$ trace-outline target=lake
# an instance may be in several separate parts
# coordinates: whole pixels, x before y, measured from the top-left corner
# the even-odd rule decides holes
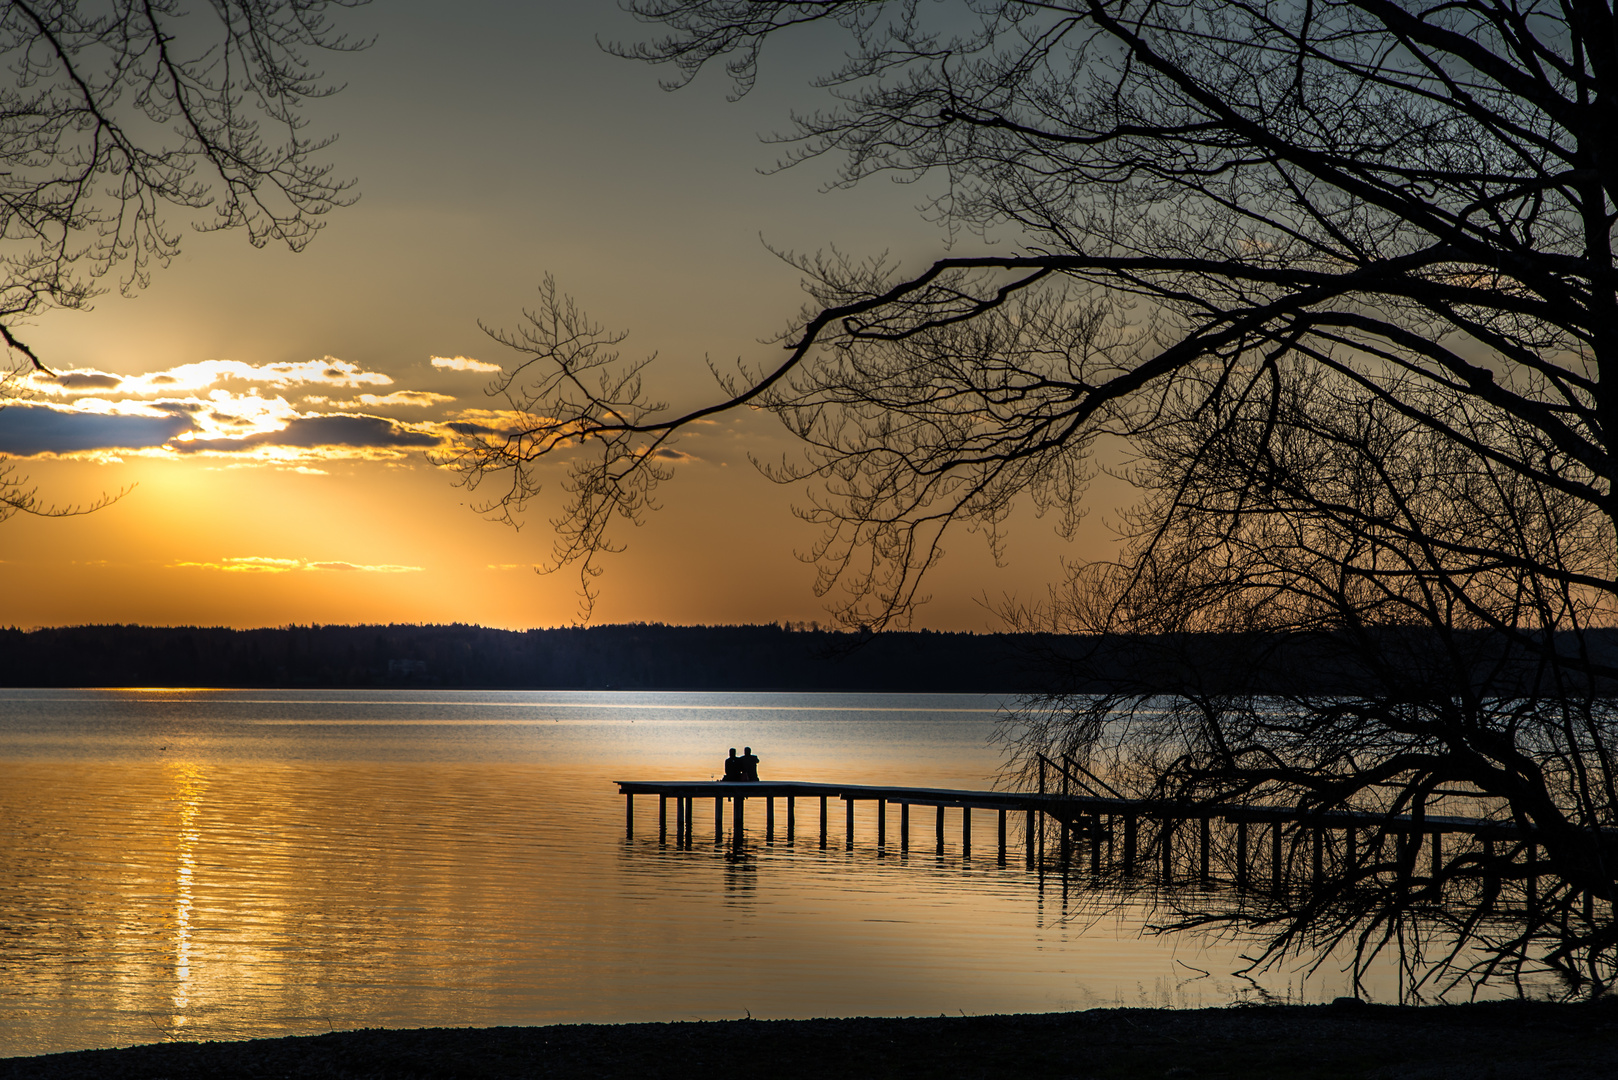
[[[977,696],[877,694],[164,690],[0,690],[0,1057],[180,1039],[235,1039],[356,1028],[1047,1011],[1108,1004],[1207,1005],[1229,1002],[1247,989],[1232,946],[1142,935],[1143,911],[1088,903],[1081,882],[1030,872],[1016,856],[998,866],[987,816],[969,859],[960,851],[959,815],[951,813],[944,854],[934,853],[930,825],[907,857],[877,857],[874,821],[862,811],[853,851],[844,851],[839,804],[828,849],[818,847],[818,813],[800,803],[796,843],[765,843],[763,813],[750,807],[745,855],[712,844],[712,815],[698,812],[692,849],[658,843],[655,800],[640,799],[634,840],[624,839],[624,806],[613,780],[716,779],[728,747],[752,746],[765,779],[993,788],[1002,757],[991,741],[1001,702]],[[1309,979],[1284,971],[1264,982],[1293,1001],[1344,994],[1348,980],[1331,966]]]

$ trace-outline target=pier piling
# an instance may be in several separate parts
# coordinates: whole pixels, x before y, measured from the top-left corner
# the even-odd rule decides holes
[[[854,850],[856,802],[874,802],[876,853],[888,855],[887,807],[899,804],[899,851],[909,856],[911,806],[933,806],[935,853],[944,856],[947,810],[959,806],[961,862],[972,861],[974,810],[996,811],[996,857],[1003,866],[1009,853],[1008,824],[1013,811],[1023,814],[1025,858],[1029,869],[1046,872],[1046,831],[1057,827],[1064,883],[1078,857],[1072,846],[1088,836],[1091,874],[1099,881],[1108,869],[1128,876],[1143,872],[1165,885],[1196,879],[1204,884],[1231,879],[1239,890],[1263,885],[1282,893],[1295,883],[1321,886],[1332,876],[1351,882],[1367,876],[1439,899],[1445,872],[1456,872],[1479,882],[1487,905],[1497,905],[1503,884],[1510,888],[1510,902],[1521,900],[1530,912],[1542,903],[1536,829],[1496,818],[1419,814],[1390,816],[1370,811],[1299,809],[1267,804],[1214,806],[1125,797],[1115,792],[1073,791],[1064,794],[806,783],[618,782],[625,799],[625,840],[635,841],[635,795],[658,797],[658,844],[669,843],[669,799],[674,799],[674,843],[688,850],[694,845],[696,798],[714,798],[714,847],[724,848],[724,800],[732,800],[731,844],[737,852],[746,848],[746,798],[765,799],[764,842],[776,843],[775,798],[786,798],[786,843],[795,843],[797,797],[820,799],[820,848],[829,845],[829,798],[844,800],[845,849]],[[1266,880],[1256,865],[1266,838],[1252,831],[1267,828],[1270,866]],[[1181,824],[1197,826],[1196,836],[1175,837]],[[1137,867],[1137,858],[1149,854],[1153,866]],[[1361,830],[1367,830],[1367,852],[1359,851]],[[1144,853],[1140,831],[1143,819],[1148,830]],[[1424,862],[1421,845],[1432,845]],[[1430,864],[1430,876],[1416,876]]]

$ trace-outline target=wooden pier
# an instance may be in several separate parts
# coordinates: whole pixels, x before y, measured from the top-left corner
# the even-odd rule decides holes
[[[1263,805],[1211,805],[1124,797],[1071,761],[1042,761],[1039,789],[1027,792],[796,782],[617,782],[626,800],[626,836],[635,836],[635,796],[656,796],[658,841],[694,847],[699,803],[713,802],[712,844],[724,846],[728,800],[730,841],[739,850],[746,838],[748,803],[763,804],[765,844],[811,842],[823,849],[838,841],[849,851],[855,847],[857,805],[866,804],[860,816],[874,826],[876,855],[907,855],[926,841],[912,835],[912,808],[919,810],[918,831],[932,824],[931,848],[941,857],[946,851],[946,814],[959,821],[954,833],[961,859],[973,859],[974,819],[990,819],[993,856],[1004,866],[1017,838],[1027,867],[1088,870],[1094,875],[1153,876],[1166,885],[1221,881],[1243,888],[1279,889],[1356,867],[1381,866],[1403,886],[1416,889],[1461,877],[1473,879],[1485,893],[1499,893],[1503,868],[1530,907],[1534,902],[1540,865],[1533,831],[1509,822],[1477,817],[1339,811],[1307,814],[1290,807]],[[841,827],[834,836],[832,805],[840,802]],[[804,808],[811,816],[806,829],[797,818]],[[1007,823],[1019,824],[1020,838],[1011,837]],[[891,822],[890,805],[898,806],[897,823]],[[784,823],[778,822],[777,803],[782,803]]]

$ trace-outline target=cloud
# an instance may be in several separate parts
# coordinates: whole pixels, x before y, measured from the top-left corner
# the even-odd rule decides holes
[[[441,439],[433,434],[412,430],[389,419],[364,415],[325,414],[312,416],[297,416],[278,428],[241,437],[197,437],[176,440],[171,448],[182,453],[193,453],[202,450],[237,452],[268,445],[307,449],[320,447],[425,448],[439,446]]]
[[[442,425],[448,430],[461,435],[507,435],[532,430],[545,423],[544,419],[525,412],[511,410],[463,409],[453,413],[451,421]]]
[[[185,568],[208,569],[227,572],[278,573],[290,572],[302,568],[301,560],[260,557],[228,557],[217,563],[207,562],[179,562],[170,564],[170,568]]]
[[[117,448],[136,449],[159,447],[195,428],[192,419],[185,415],[135,416],[61,410],[47,407],[13,404],[0,411],[0,453],[24,457],[47,453],[61,454]]]
[[[497,373],[502,371],[501,365],[484,362],[462,356],[449,357],[433,356],[429,358],[434,367],[444,369],[485,373]]]
[[[70,371],[57,379],[56,384],[68,390],[83,392],[104,389],[116,389],[121,381],[120,377],[97,372],[74,372]]]
[[[364,394],[347,401],[335,401],[326,397],[309,396],[302,399],[305,405],[331,406],[338,409],[408,407],[429,407],[458,400],[452,396],[427,391],[401,390],[384,395]]]
[[[227,572],[264,573],[286,573],[300,571],[347,571],[381,573],[422,572],[421,567],[388,564],[372,565],[359,564],[343,561],[312,561],[254,556],[244,557],[227,557],[218,562],[178,562],[169,564],[169,568],[186,569],[202,569]]]
[[[121,375],[90,369],[73,369],[57,377],[33,371],[25,383],[29,391],[54,396],[69,396],[112,393],[136,396],[199,393],[229,381],[284,389],[307,384],[343,388],[392,385],[394,379],[382,373],[366,371],[356,364],[328,356],[314,360],[255,365],[233,360],[210,360],[186,364],[155,372],[133,375]]]
[[[391,385],[391,377],[330,356],[305,362],[256,365],[216,359],[139,375],[121,375],[90,369],[70,370],[58,379],[35,373],[18,386],[24,396],[0,411],[0,453],[18,457],[53,456],[98,461],[122,460],[118,455],[223,457],[235,465],[287,468],[333,460],[399,460],[413,452],[441,448],[456,435],[442,409],[456,400],[452,395],[405,388],[340,398],[314,393],[300,396],[300,389],[361,389]],[[419,418],[407,421],[391,414],[409,410]]]

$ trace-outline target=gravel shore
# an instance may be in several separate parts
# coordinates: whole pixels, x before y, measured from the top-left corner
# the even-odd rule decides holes
[[[856,1077],[1093,1078],[1097,1080],[1259,1078],[1379,1078],[1403,1080],[1539,1078],[1609,1080],[1618,1076],[1618,1005],[1565,1005],[1513,1002],[1414,1008],[1362,1005],[1232,1007],[1200,1010],[1098,1009],[1072,1013],[975,1017],[891,1018],[361,1031],[240,1042],[176,1043],[0,1060],[0,1078],[147,1080],[227,1077],[416,1078],[742,1078]]]

